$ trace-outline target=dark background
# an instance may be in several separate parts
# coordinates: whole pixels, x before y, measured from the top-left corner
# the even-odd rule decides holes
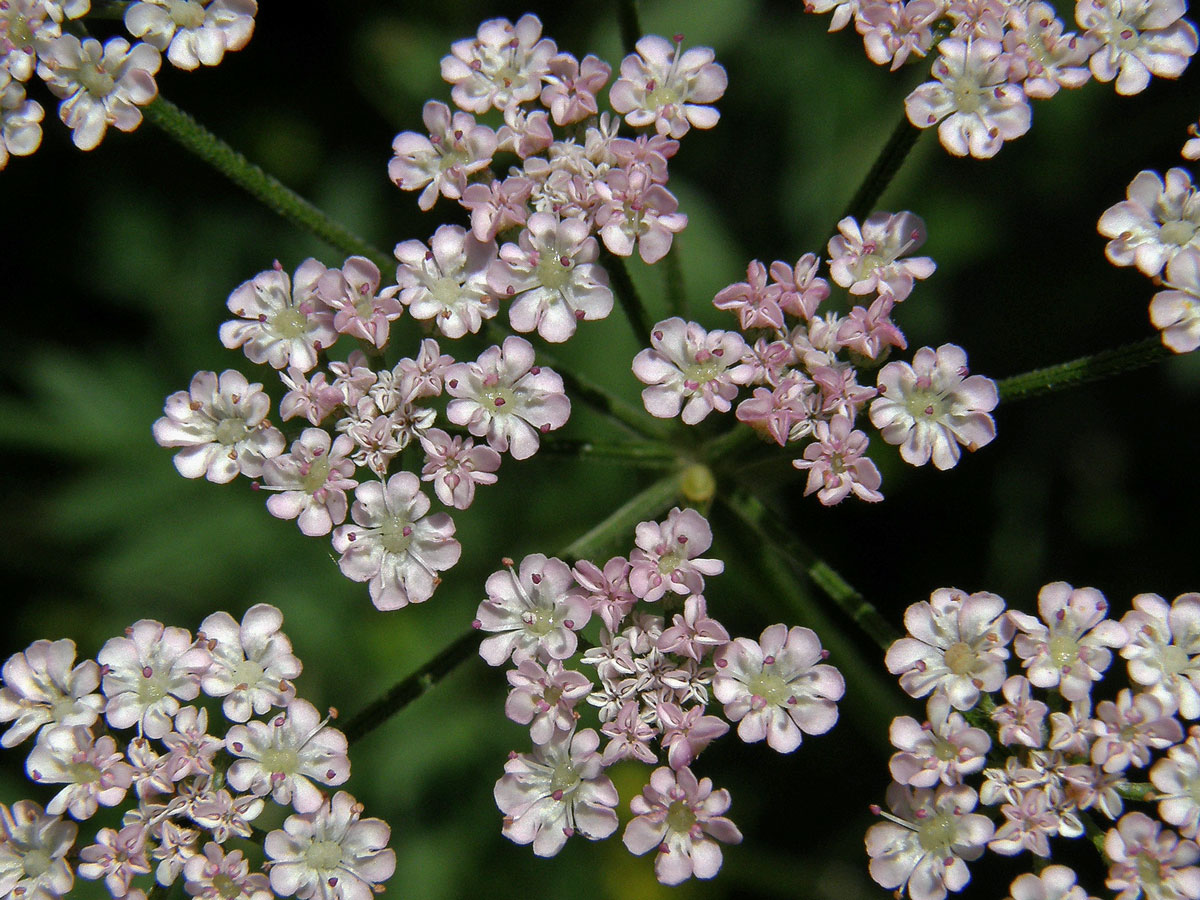
[[[245,485],[184,481],[149,435],[167,394],[185,387],[196,369],[254,368],[216,340],[228,292],[278,258],[289,272],[310,254],[338,266],[343,257],[272,214],[148,125],[130,136],[111,130],[95,153],[75,151],[47,93],[32,88],[47,110],[42,148],[0,173],[10,345],[0,360],[0,488],[7,526],[0,557],[10,599],[0,649],[5,658],[38,637],[73,637],[85,656],[142,616],[194,629],[207,613],[275,602],[304,664],[299,695],[350,715],[464,631],[501,556],[556,551],[618,506],[652,477],[611,463],[543,458],[503,466],[500,483],[456,519],[465,554],[430,603],[383,615],[335,568],[329,546],[268,515]],[[807,497],[787,455],[746,473],[801,539],[899,627],[903,609],[941,586],[993,591],[1029,611],[1042,584],[1059,579],[1103,589],[1119,615],[1138,591],[1172,596],[1196,588],[1196,415],[1200,367],[1182,357],[1096,384],[997,409],[998,439],[948,473],[903,466],[893,448],[873,442],[887,501],[826,509]],[[503,718],[504,676],[472,658],[432,692],[353,748],[350,790],[391,824],[399,865],[389,890],[399,897],[885,897],[868,879],[861,838],[888,783],[886,727],[892,715],[921,712],[891,684],[878,649],[793,572],[797,598],[817,603],[833,630],[821,635],[852,683],[838,729],[785,756],[729,738],[710,748],[698,769],[734,793],[731,814],[746,836],[714,883],[667,890],[615,838],[596,846],[577,839],[550,862],[504,840],[490,791],[509,749],[526,750],[527,734]],[[1148,337],[1149,280],[1107,263],[1095,223],[1141,168],[1170,168],[1200,108],[1196,72],[1125,99],[1098,82],[1035,105],[1033,129],[988,161],[952,159],[928,132],[879,205],[924,217],[937,270],[898,314],[911,348],[954,341],[968,350],[973,371],[1000,378]],[[614,4],[356,2],[263,2],[252,43],[213,70],[160,72],[160,91],[241,151],[385,250],[463,216],[444,200],[427,215],[386,180],[391,140],[399,130],[420,130],[424,100],[450,98],[437,61],[484,18],[537,11],[560,48],[620,63]],[[691,222],[678,241],[693,316],[713,328],[733,323],[707,304],[717,289],[745,277],[745,264],[818,252],[922,76],[920,65],[892,74],[869,63],[853,30],[831,35],[796,2],[645,2],[644,30],[714,47],[731,81],[716,130],[688,134],[671,166],[671,184]],[[727,573],[709,583],[709,609],[738,633],[756,637],[770,623],[816,624],[767,577],[776,555],[718,507],[712,521]],[[627,368],[638,341],[617,313],[554,351],[560,359],[636,403],[640,387]],[[974,865],[973,896],[999,897],[1029,857]],[[7,752],[0,789],[6,803],[27,795],[21,751]],[[661,272],[631,265],[653,314],[663,314]],[[617,438],[579,406],[568,435]],[[626,804],[645,778],[632,766],[614,773]],[[1084,884],[1100,894],[1099,869]]]

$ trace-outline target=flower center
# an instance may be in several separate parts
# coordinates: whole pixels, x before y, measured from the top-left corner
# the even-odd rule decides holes
[[[236,686],[252,687],[258,684],[264,675],[264,668],[253,660],[245,660],[237,665],[231,673]]]
[[[203,5],[195,0],[169,0],[169,11],[172,18],[178,27],[182,29],[196,29],[203,25],[205,20],[205,13]]]
[[[563,762],[556,767],[551,777],[551,791],[560,791],[564,794],[571,793],[580,781],[578,774],[569,762]]]
[[[947,668],[954,674],[958,676],[964,676],[970,673],[976,660],[976,654],[967,643],[959,641],[947,648],[944,654],[944,661]]]
[[[237,417],[222,419],[215,430],[215,437],[217,442],[227,446],[231,446],[245,439],[249,431],[243,419]]]
[[[22,866],[27,877],[35,879],[41,876],[50,868],[52,861],[50,854],[41,848],[34,848],[23,855]]]
[[[956,824],[952,815],[948,813],[941,813],[921,824],[918,830],[918,837],[921,847],[929,853],[945,853],[954,841],[956,836]]]
[[[1160,228],[1159,233],[1161,240],[1166,243],[1182,247],[1190,243],[1196,235],[1197,228],[1193,223],[1182,220],[1165,222]]]
[[[413,530],[411,524],[405,519],[398,515],[394,515],[381,526],[380,533],[382,545],[385,551],[391,554],[401,554],[407,551],[412,541]]]
[[[325,486],[329,476],[330,468],[330,461],[328,456],[323,454],[310,460],[308,473],[301,479],[302,489],[309,494],[313,494]]]
[[[1158,859],[1151,854],[1144,851],[1138,854],[1137,865],[1138,877],[1143,888],[1156,888],[1162,885],[1162,868]],[[1160,896],[1160,891],[1156,890],[1146,891],[1148,896]]]
[[[88,93],[96,97],[106,97],[113,91],[116,81],[99,66],[86,61],[78,72],[78,79]]]
[[[308,319],[301,310],[291,307],[286,307],[271,314],[268,321],[268,330],[276,337],[288,340],[298,339],[304,336],[308,328]]]
[[[660,574],[667,575],[675,571],[679,566],[683,559],[680,554],[672,552],[662,556],[657,564],[657,568]]]
[[[1055,633],[1048,642],[1048,653],[1057,667],[1062,668],[1067,666],[1077,660],[1079,656],[1079,646],[1076,640],[1068,634],[1060,633]]]
[[[666,818],[666,823],[669,829],[678,833],[685,834],[689,832],[698,819],[687,803],[681,800],[676,800],[669,806]]]
[[[686,382],[702,386],[716,379],[724,369],[717,357],[711,357],[703,362],[694,362],[682,368]]]
[[[769,672],[764,672],[751,678],[747,684],[752,694],[760,697],[770,705],[779,706],[784,704],[793,697],[792,689],[781,677]]]
[[[295,750],[287,748],[269,748],[263,752],[260,758],[260,763],[266,771],[273,773],[280,773],[284,775],[290,775],[294,774],[299,763],[299,757]]]
[[[946,412],[945,398],[942,394],[931,389],[923,390],[917,389],[906,400],[906,410],[914,420],[940,420]]]
[[[342,849],[339,843],[331,841],[314,841],[307,850],[305,855],[306,861],[311,868],[321,871],[327,871],[336,869],[342,861]]]
[[[954,103],[958,113],[971,114],[977,112],[982,105],[982,94],[980,86],[972,79],[961,79],[953,86]]]
[[[67,767],[70,773],[73,783],[80,784],[87,784],[99,782],[101,775],[99,768],[91,762],[84,761],[72,763]]]
[[[514,402],[515,396],[511,388],[501,385],[486,388],[483,392],[483,405],[489,409],[493,414],[508,413]]]
[[[534,635],[543,636],[547,634],[556,627],[555,617],[553,609],[537,608],[525,615],[526,625],[526,631]]]
[[[222,872],[219,872],[212,877],[212,885],[216,890],[219,896],[228,900],[236,900],[236,898],[243,896],[243,891],[241,885],[228,875]]]
[[[569,256],[560,256],[557,251],[551,250],[541,255],[537,265],[537,275],[540,282],[546,287],[555,291],[560,291],[570,283],[570,279],[573,268],[573,262]]]
[[[549,686],[543,693],[543,700],[547,705],[552,707],[558,704],[562,696],[563,689],[555,686]]]
[[[1163,650],[1160,664],[1164,673],[1168,675],[1178,675],[1188,668],[1190,660],[1187,654],[1181,647],[1174,645],[1168,645]]]

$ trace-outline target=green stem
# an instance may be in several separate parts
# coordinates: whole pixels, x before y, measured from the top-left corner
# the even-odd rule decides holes
[[[680,494],[680,474],[677,470],[661,478],[637,494],[599,523],[565,548],[560,554],[570,560],[576,560],[595,555],[623,537],[626,541],[639,522],[656,518],[677,501]]]
[[[671,314],[686,319],[688,318],[688,299],[686,293],[683,271],[678,253],[679,239],[677,236],[663,261],[665,268],[665,290],[668,309]]]
[[[368,258],[384,272],[395,266],[395,260],[352,232],[218,138],[191,116],[160,96],[141,110],[146,119],[161,129],[177,142],[209,164],[278,214],[305,229],[341,252]]]
[[[548,437],[541,440],[540,452],[561,456],[570,456],[605,461],[614,461],[626,466],[657,469],[678,467],[679,461],[677,453],[661,444],[645,442],[610,442]]]
[[[860,222],[871,213],[883,192],[901,167],[923,130],[912,126],[906,115],[901,118],[845,211],[838,221],[848,216],[853,217]],[[828,234],[837,234],[836,225]]]
[[[648,344],[650,332],[650,323],[643,303],[630,276],[624,260],[602,247],[601,252],[601,263],[609,274],[615,294],[634,332],[639,345],[644,347]]]
[[[438,682],[471,656],[478,649],[479,631],[472,629],[457,638],[422,667],[399,682],[385,694],[356,714],[342,730],[350,743],[354,743],[434,687]],[[557,556],[575,559],[587,557],[631,533],[638,522],[659,516],[678,497],[680,475],[676,472],[653,483],[584,535],[559,552]]]
[[[471,656],[478,649],[479,633],[473,629],[459,637],[419,669],[398,683],[384,695],[356,714],[342,730],[351,744],[357,741],[413,701],[424,695],[442,678]]]
[[[635,45],[638,39],[642,36],[642,32],[639,20],[637,0],[618,0],[617,7],[618,23],[623,50],[626,55],[635,52]]]
[[[835,570],[819,558],[791,533],[784,523],[756,497],[744,491],[738,491],[728,497],[722,495],[721,500],[768,545],[784,553],[854,622],[882,649],[886,650],[901,636],[877,610]]]
[[[1036,397],[1141,368],[1175,355],[1162,345],[1160,337],[1155,336],[1136,343],[1126,345],[1067,362],[1003,379],[998,382],[1000,402],[1005,403]]]

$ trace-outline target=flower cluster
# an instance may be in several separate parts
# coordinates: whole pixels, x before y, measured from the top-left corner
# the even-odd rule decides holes
[[[389,828],[382,820],[360,818],[364,808],[342,790],[329,799],[320,786],[341,786],[350,774],[346,739],[308,702],[297,697],[293,681],[301,671],[277,609],[262,603],[247,610],[240,623],[222,611],[204,619],[197,634],[149,620],[136,621],[123,636],[108,640],[95,659],[77,662],[74,642],[40,640],[7,660],[2,669],[0,721],[11,723],[0,742],[7,749],[35,737],[25,768],[30,780],[49,798],[44,804],[28,799],[0,806],[0,895],[51,898],[67,895],[76,877],[103,881],[113,898],[144,898],[153,884],[169,886],[181,878],[189,896],[262,898],[277,896],[366,898],[395,871]],[[250,838],[268,799],[294,812],[264,839],[269,875],[254,871],[230,840]],[[118,828],[100,827],[87,845],[74,852],[80,822],[90,820],[101,807],[124,807]],[[228,724],[208,730],[217,706],[193,703],[201,696],[220,699],[219,711]]]
[[[940,589],[904,614],[908,635],[891,645],[885,663],[911,697],[928,697],[925,722],[906,716],[895,718],[889,735],[894,748],[886,820],[870,827],[865,838],[872,877],[885,888],[907,891],[914,900],[939,900],[969,882],[967,864],[988,850],[1011,857],[1026,851],[1045,860],[1052,856],[1051,840],[1102,834],[1108,887],[1125,900],[1140,896],[1200,898],[1200,804],[1200,724],[1185,732],[1180,720],[1200,720],[1200,594],[1184,594],[1171,603],[1154,594],[1140,594],[1120,621],[1109,618],[1107,601],[1099,591],[1058,582],[1044,586],[1038,596],[1038,617],[1007,608],[996,594]],[[1013,881],[1011,897],[1085,897],[1072,869],[1054,865]],[[1110,667],[1115,650],[1126,659],[1130,685],[1093,704],[1092,689]],[[1126,800],[1157,800],[1157,817],[1125,808]],[[1134,771],[1147,769],[1150,784],[1135,784]],[[1007,665],[1014,652],[1023,672],[1010,674]],[[1113,822],[1105,834],[1100,818]],[[988,815],[977,806],[997,808]]]
[[[242,49],[252,37],[257,0],[139,0],[125,5],[124,24],[134,43],[118,35],[105,41],[77,36],[79,29],[73,26],[89,14],[91,0],[8,0],[0,5],[0,170],[5,167],[10,155],[30,155],[40,146],[44,109],[38,101],[26,98],[25,84],[36,74],[60,101],[59,117],[71,129],[73,143],[81,150],[92,150],[101,142],[109,126],[128,132],[138,128],[142,119],[141,108],[157,97],[156,77],[164,50],[171,65],[188,70],[219,64],[226,52]]]
[[[609,99],[630,125],[650,133],[619,138],[619,120],[598,113],[597,96],[611,72],[606,62],[559,53],[535,16],[525,15],[515,25],[501,18],[484,22],[475,38],[457,42],[441,65],[458,112],[434,100],[424,106],[428,137],[408,131],[397,136],[388,174],[400,188],[421,191],[420,207],[430,209],[440,194],[459,201],[471,214],[472,228],[443,224],[426,244],[412,239],[395,245],[396,281],[389,286],[376,263],[355,255],[336,268],[305,259],[290,277],[280,263],[234,289],[226,303],[234,318],[219,328],[222,344],[276,370],[287,391],[280,404],[281,419],[303,418],[309,426],[287,438],[269,421],[270,399],[263,387],[235,371],[197,373],[189,389],[170,396],[153,432],[160,445],[181,449],[174,459],[180,474],[225,484],[244,474],[269,496],[267,510],[313,536],[331,535],[344,575],[368,584],[372,603],[386,611],[428,600],[445,572],[462,553],[448,512],[431,513],[425,481],[443,505],[462,511],[472,504],[477,486],[495,483],[503,452],[520,461],[538,452],[541,434],[563,427],[572,410],[559,374],[536,363],[533,344],[514,334],[467,363],[445,353],[435,338],[424,338],[416,355],[385,364],[393,324],[406,312],[451,340],[479,332],[507,300],[511,327],[559,343],[573,336],[579,321],[606,317],[614,304],[606,272],[597,262],[601,240],[613,254],[659,260],[686,221],[667,188],[667,162],[685,131],[713,126],[726,77],[710,51],[647,36],[624,62]],[[500,152],[522,163],[501,181],[489,169]],[[339,360],[332,349],[343,337],[366,346]],[[552,136],[551,124],[576,127],[584,142]],[[494,108],[506,124],[495,130],[474,120]],[[400,454],[419,447],[416,464],[399,472]]]
[[[714,307],[737,314],[741,332],[712,330],[674,318],[655,324],[650,347],[634,357],[633,372],[647,387],[643,392],[644,407],[655,416],[696,424],[714,411],[728,412],[741,386],[753,386],[753,395],[738,404],[735,416],[781,446],[807,441],[794,467],[808,471],[807,492],[830,506],[852,494],[868,502],[881,500],[879,470],[866,454],[868,435],[855,427],[858,415],[869,404],[869,419],[888,443],[900,445],[905,462],[947,469],[958,463],[960,444],[974,451],[996,435],[991,413],[999,400],[994,381],[968,374],[965,351],[952,344],[918,350],[911,364],[891,361],[878,370],[875,388],[858,383],[860,371],[878,366],[893,347],[906,349],[906,338],[892,320],[892,312],[936,266],[931,258],[909,256],[925,239],[924,222],[910,212],[876,213],[860,224],[847,216],[828,245],[830,278],[854,299],[865,298],[845,315],[817,310],[832,291],[828,280],[817,274],[822,261],[809,252],[793,265],[752,261],[745,281],[725,288],[714,297]]]
[[[492,634],[481,642],[480,655],[493,667],[511,663],[506,715],[530,729],[531,752],[512,753],[494,793],[504,817],[503,834],[544,857],[556,854],[573,833],[598,841],[616,832],[618,793],[603,769],[619,760],[634,759],[651,766],[664,760],[629,806],[634,816],[623,832],[624,845],[637,856],[656,848],[655,876],[665,884],[715,876],[723,860],[719,842],[739,843],[743,835],[725,815],[731,804],[729,792],[694,774],[691,767],[706,746],[736,724],[744,742],[766,741],[774,750],[788,754],[800,746],[803,734],[824,734],[834,726],[845,685],[813,630],[779,624],[768,627],[757,641],[731,636],[708,612],[704,580],[723,571],[722,561],[703,556],[713,543],[708,523],[696,510],[675,508],[663,522],[642,522],[636,528],[636,546],[627,557],[614,557],[601,566],[583,559],[574,566],[537,553],[490,575],[474,627]],[[598,642],[579,655],[579,633],[594,615],[601,620]],[[577,727],[581,699],[597,709],[600,730]],[[706,713],[712,698],[723,704],[725,719]],[[661,603],[663,614],[654,614],[641,604]],[[595,672],[590,676],[569,663],[573,660]]]
[[[597,263],[600,241],[611,254],[628,257],[636,250],[646,263],[660,261],[687,220],[667,185],[668,162],[691,127],[712,128],[720,116],[710,104],[723,95],[727,76],[708,48],[691,48],[654,36],[643,37],[621,65],[620,76],[608,92],[612,109],[643,134],[621,138],[619,117],[599,112],[599,97],[612,72],[609,64],[589,54],[581,61],[541,35],[541,21],[529,13],[514,24],[503,18],[482,23],[475,38],[456,42],[441,66],[457,111],[431,99],[422,113],[428,133],[404,132],[395,138],[388,175],[401,190],[420,191],[419,207],[430,210],[440,195],[456,201],[471,214],[471,229],[443,225],[428,242],[407,241],[398,245],[400,298],[415,318],[431,320],[449,338],[480,330],[482,321],[498,315],[500,301],[509,301],[509,322],[519,333],[536,331],[548,342],[564,342],[576,332],[577,322],[606,318],[614,305],[606,271]],[[517,163],[502,178],[491,171],[498,155],[510,154]],[[475,119],[494,110],[502,114],[504,124],[495,129]],[[555,136],[554,126],[569,127],[571,137]],[[502,233],[512,238],[497,246]]]
[[[1007,0],[807,0],[806,9],[819,13],[833,12],[830,31],[845,27],[852,18],[870,60],[895,70],[914,57],[923,58],[936,45],[938,55],[931,67],[932,79],[916,88],[904,101],[909,122],[920,129],[937,125],[940,142],[954,156],[994,157],[1004,142],[1024,135],[1031,123],[1030,100],[1051,98],[1062,88],[1080,88],[1093,77],[1102,82],[1114,81],[1119,95],[1137,94],[1148,86],[1151,76],[1174,78],[1182,74],[1197,49],[1197,31],[1183,16],[1188,8],[1184,0],[1076,0],[1074,15],[1080,33],[1071,32],[1050,3]]]
[[[1163,344],[1176,353],[1190,352],[1200,347],[1200,196],[1187,169],[1177,166],[1167,171],[1165,178],[1150,170],[1140,172],[1127,187],[1126,199],[1105,211],[1097,224],[1100,234],[1110,239],[1104,250],[1109,261],[1118,266],[1135,266],[1139,271],[1167,289],[1154,294],[1149,309],[1152,324],[1160,330]],[[1193,140],[1184,146],[1182,155],[1189,159],[1189,147],[1198,141]]]

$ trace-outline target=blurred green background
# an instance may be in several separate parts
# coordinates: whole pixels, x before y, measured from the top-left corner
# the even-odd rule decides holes
[[[149,433],[167,394],[185,388],[195,370],[236,367],[271,386],[272,377],[217,341],[229,290],[279,259],[289,271],[310,254],[335,267],[343,257],[279,219],[147,125],[131,136],[111,131],[95,153],[75,151],[46,94],[43,147],[0,174],[6,229],[3,292],[11,312],[34,311],[0,361],[0,490],[7,524],[0,549],[9,613],[0,641],[2,659],[40,637],[73,637],[85,656],[142,616],[194,629],[209,612],[276,603],[304,666],[299,695],[350,716],[465,630],[501,557],[553,552],[591,527],[653,477],[615,464],[542,457],[502,467],[500,483],[455,517],[465,554],[430,603],[385,615],[337,571],[329,545],[269,516],[245,482],[222,486],[182,480]],[[773,621],[817,625],[852,684],[838,729],[785,756],[729,738],[710,748],[697,768],[734,794],[731,815],[746,835],[715,882],[665,889],[654,883],[651,860],[631,858],[616,838],[596,845],[577,839],[550,862],[504,840],[491,792],[509,749],[527,750],[526,730],[503,718],[504,676],[476,658],[353,748],[350,791],[391,824],[399,864],[388,895],[426,900],[463,897],[884,897],[868,878],[861,838],[887,785],[887,725],[893,715],[920,711],[889,682],[879,651],[772,552],[717,508],[714,551],[728,567],[708,588],[709,609],[736,632],[754,637]],[[1119,614],[1141,590],[1171,596],[1196,588],[1197,423],[1200,365],[1183,357],[1106,382],[997,410],[998,439],[949,473],[903,467],[893,449],[874,442],[887,502],[821,508],[784,457],[745,473],[805,543],[836,568],[898,627],[903,609],[941,586],[993,591],[1030,610],[1040,584],[1058,579],[1102,588]],[[1150,336],[1148,280],[1108,265],[1094,223],[1140,169],[1175,166],[1186,126],[1200,111],[1195,71],[1129,99],[1098,83],[1035,105],[1033,130],[990,161],[952,159],[927,133],[879,206],[924,216],[938,270],[899,311],[911,348],[953,341],[968,349],[973,370],[999,378]],[[253,41],[214,70],[160,73],[159,90],[265,168],[384,249],[464,217],[444,200],[428,215],[385,177],[394,133],[420,127],[424,100],[449,98],[437,61],[485,18],[537,12],[560,48],[620,63],[614,4],[501,3],[444,0],[435,7],[395,1],[263,3]],[[693,316],[713,328],[733,325],[707,304],[719,288],[745,277],[745,264],[821,252],[837,218],[899,117],[921,66],[891,74],[869,63],[854,32],[826,35],[827,18],[804,16],[801,2],[643,2],[643,30],[714,47],[730,78],[717,129],[689,134],[671,165],[671,184],[691,222],[678,241]],[[640,340],[618,313],[554,352],[567,364],[636,403],[640,387],[627,368]],[[976,865],[969,896],[999,897],[1029,859]],[[0,794],[7,803],[27,795],[21,750],[0,761]],[[654,315],[664,311],[661,271],[631,266]],[[568,436],[616,437],[578,405]],[[646,774],[628,766],[614,772],[626,804]]]

